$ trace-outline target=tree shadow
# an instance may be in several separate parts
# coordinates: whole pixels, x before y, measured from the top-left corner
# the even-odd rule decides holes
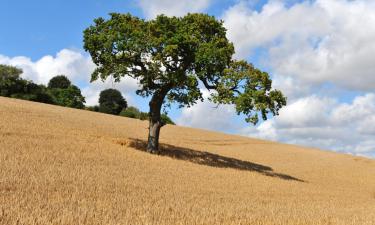
[[[159,148],[160,150],[159,155],[164,156],[170,157],[174,159],[182,160],[191,162],[196,164],[208,166],[213,167],[224,168],[228,168],[246,171],[250,171],[257,172],[263,175],[267,176],[274,177],[286,180],[306,182],[302,180],[286,174],[278,173],[274,172],[271,167],[267,166],[237,159],[223,156],[207,152],[193,150],[191,149],[179,147],[167,144],[160,144]],[[147,147],[147,142],[143,140],[137,139],[130,139],[127,143],[128,146],[141,151],[146,151]]]

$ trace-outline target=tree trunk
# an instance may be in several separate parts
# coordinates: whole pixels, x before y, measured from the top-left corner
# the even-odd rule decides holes
[[[159,153],[159,142],[160,128],[164,125],[161,120],[161,108],[164,101],[164,99],[167,94],[172,87],[171,83],[166,85],[154,93],[150,102],[149,103],[150,110],[149,115],[149,131],[148,138],[147,151],[151,153],[155,153],[155,154]]]
[[[167,91],[163,91],[155,93],[151,100],[149,104],[150,108],[149,117],[149,131],[148,138],[147,151],[151,153],[155,153],[155,154],[159,153],[159,142],[160,128],[164,125],[161,120],[161,112],[160,114],[162,103],[163,105],[164,98],[168,91],[166,90]]]
[[[159,137],[160,133],[161,123],[160,121],[154,121],[151,119],[150,118],[149,124],[149,128],[148,141],[147,150],[148,152],[156,154],[159,153]]]

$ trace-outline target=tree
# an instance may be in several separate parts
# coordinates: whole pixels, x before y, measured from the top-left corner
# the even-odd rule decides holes
[[[40,102],[50,104],[56,104],[55,101],[54,97],[44,85],[39,85],[34,83],[30,81],[25,81],[25,83],[24,88],[22,92],[15,93],[11,95],[11,97],[31,101]]]
[[[105,89],[107,90],[103,90],[100,94],[99,101],[99,112],[101,112],[115,115],[119,115],[119,114],[123,109],[127,107],[127,103],[126,101],[118,90],[114,89]]]
[[[23,92],[27,82],[21,78],[20,77],[21,73],[22,75],[22,70],[12,66],[6,65],[1,65],[0,63],[0,96],[10,97],[11,95],[16,93]]]
[[[70,87],[71,83],[71,81],[64,75],[58,75],[52,78],[51,78],[48,84],[48,88],[55,88],[66,89]]]
[[[45,86],[36,84],[31,81],[26,80],[21,78],[22,70],[12,66],[0,65],[0,96],[10,97],[39,102],[54,104],[53,98]]]
[[[200,87],[204,87],[210,91],[211,95],[209,99],[217,104],[233,104],[238,114],[245,114],[247,122],[257,124],[259,113],[265,121],[270,114],[277,115],[280,108],[286,104],[286,99],[280,91],[271,89],[272,82],[267,73],[261,71],[245,61],[237,61],[232,59],[234,52],[233,44],[226,39],[226,30],[223,25],[223,21],[218,21],[214,17],[203,14],[188,14],[183,17],[168,17],[160,14],[156,19],[146,21],[130,14],[111,13],[109,19],[98,18],[94,20],[94,24],[84,31],[84,47],[90,54],[97,67],[91,77],[91,82],[100,79],[104,80],[111,75],[117,83],[123,77],[127,76],[139,80],[140,88],[135,92],[140,96],[151,97],[149,104],[149,127],[147,151],[158,154],[160,128],[164,125],[161,119],[161,112],[162,106],[168,107],[173,103],[177,103],[181,107],[194,105],[198,100],[204,101]]]
[[[50,89],[50,91],[54,97],[55,104],[62,106],[80,109],[84,109],[85,98],[82,96],[81,91],[78,87],[74,85],[70,85],[69,87],[62,89],[64,88],[54,88]]]
[[[81,91],[77,86],[73,85],[72,84],[70,80],[64,75],[59,75],[52,78],[51,79],[48,84],[48,88],[54,99],[55,104],[62,106],[80,109],[84,108],[85,99],[82,95]]]

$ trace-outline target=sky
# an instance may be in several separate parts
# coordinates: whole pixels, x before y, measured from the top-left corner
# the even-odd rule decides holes
[[[126,78],[115,84],[109,79],[104,82],[89,83],[91,73],[95,67],[88,54],[83,49],[83,30],[92,24],[94,18],[101,17],[107,18],[110,12],[129,13],[145,19],[153,19],[157,15],[162,13],[171,16],[182,16],[189,12],[198,12],[207,13],[224,21],[228,39],[234,44],[236,52],[234,58],[247,60],[259,68],[269,73],[273,80],[273,87],[282,91],[288,97],[288,105],[280,110],[280,115],[261,122],[255,126],[245,123],[242,116],[238,117],[233,106],[225,105],[217,108],[210,102],[199,103],[190,108],[177,109],[174,105],[169,111],[169,116],[179,125],[206,129],[287,143],[313,147],[367,157],[375,158],[375,0],[310,0],[306,1],[286,0],[178,0],[52,0],[0,0],[0,64],[9,64],[23,69],[23,78],[42,84],[47,84],[50,78],[59,74],[65,74],[80,87],[88,105],[96,105],[100,91],[106,88],[117,88],[122,92],[129,104],[137,107],[144,111],[148,111],[148,99],[143,99],[134,93],[138,86],[136,81]],[[203,90],[205,97],[209,94]]]

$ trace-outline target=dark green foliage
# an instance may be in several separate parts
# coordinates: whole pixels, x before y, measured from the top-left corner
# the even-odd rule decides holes
[[[38,85],[30,81],[25,80],[20,77],[22,70],[11,66],[4,65],[0,65],[0,96],[10,97],[39,102],[47,103],[52,104],[54,103],[54,99],[48,91],[46,87],[42,85]]]
[[[84,108],[85,98],[82,96],[81,91],[77,86],[71,84],[71,82],[66,76],[62,75],[59,75],[52,78],[51,79],[48,84],[49,91],[52,95],[54,99],[55,104],[62,106],[74,108],[82,109]]]
[[[85,107],[85,109],[90,111],[99,112],[99,106],[97,105],[93,106],[91,106]]]
[[[99,98],[99,110],[100,112],[109,114],[118,115],[123,109],[127,107],[127,103],[120,92],[118,90],[114,89],[106,89],[101,92]]]
[[[140,120],[149,120],[149,113],[144,112],[140,112],[139,117]]]
[[[141,112],[138,108],[131,106],[130,106],[127,108],[122,110],[119,115],[121,116],[143,120],[149,120],[149,118],[148,113],[144,112]],[[169,118],[166,114],[162,114],[161,117],[161,119],[164,124],[168,124],[175,125],[171,118]]]
[[[4,65],[0,65],[0,96],[10,97],[12,95],[20,92],[24,92],[24,88],[27,83],[27,81],[20,78],[20,74],[22,74],[22,70],[12,66]]]
[[[140,112],[141,113],[138,108],[131,106],[127,108],[122,110],[119,115],[122,116],[132,118],[138,118],[139,120],[140,116]]]
[[[53,89],[51,88],[56,88],[65,89],[69,88],[71,84],[71,81],[64,75],[58,75],[52,78],[51,79],[48,84],[48,88]]]
[[[10,97],[26,100],[51,104],[55,104],[55,100],[54,98],[48,89],[43,85],[38,85],[34,83],[30,82],[27,82],[24,87],[23,92],[19,92],[11,95]]]
[[[55,77],[50,80],[48,88],[43,85],[39,85],[34,83],[30,81],[25,80],[20,77],[22,70],[16,68],[11,66],[4,65],[0,65],[0,96],[12,97],[26,100],[58,105],[82,109],[84,106],[85,100],[81,93],[80,89],[77,86],[71,85],[71,83],[65,76],[61,75]]]
[[[161,120],[163,124],[168,124],[175,125],[175,124],[170,117],[169,118],[167,114],[162,114],[161,116]]]
[[[49,90],[52,94],[54,98],[56,104],[62,106],[74,108],[83,109],[84,107],[85,99],[82,95],[80,90],[77,86],[73,85],[68,86],[70,87],[64,89],[60,88],[53,88]]]

